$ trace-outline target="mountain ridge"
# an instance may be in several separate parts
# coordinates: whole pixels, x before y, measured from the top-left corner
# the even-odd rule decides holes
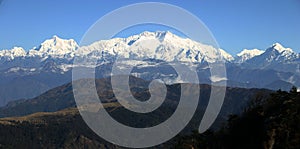
[[[55,35],[51,38],[47,39],[38,46],[31,49],[26,52],[22,47],[15,47],[9,50],[0,50],[0,58],[10,56],[10,57],[43,56],[41,57],[50,56],[54,56],[52,57],[58,56],[62,57],[67,55],[65,54],[70,54],[69,57],[70,58],[74,57],[74,55],[85,54],[76,52],[80,48],[74,39],[63,39]],[[87,46],[83,46],[83,50],[90,46],[92,48],[97,44],[103,44],[107,46],[111,47],[119,42],[123,42],[124,45],[131,46],[135,41],[144,39],[145,38],[151,38],[149,39],[157,38],[161,41],[168,40],[176,43],[177,44],[183,44],[177,41],[182,40],[190,44],[199,43],[188,38],[183,38],[176,35],[168,31],[162,31],[152,32],[146,31],[139,34],[130,36],[126,38],[114,38],[107,40],[103,40],[97,41]],[[269,47],[265,51],[256,49],[251,50],[245,49],[240,52],[234,56],[230,54],[223,49],[218,49],[225,60],[231,62],[238,63],[242,63],[246,61],[262,54],[268,51],[268,49],[276,49],[279,53],[283,52],[287,55],[291,53],[296,56],[293,57],[300,58],[299,54],[294,52],[292,49],[283,47],[280,43],[276,42]],[[20,52],[13,52],[17,50],[18,48]],[[91,52],[87,50],[86,52]],[[112,51],[109,52],[112,54]]]
[[[210,84],[215,81],[211,75],[209,63],[220,62],[225,63],[226,75],[222,79],[227,81],[227,85],[233,87],[278,89],[288,90],[292,85],[296,86],[300,86],[300,56],[289,48],[285,48],[277,43],[270,46],[265,52],[260,55],[252,51],[243,53],[249,54],[251,58],[247,59],[249,56],[246,55],[242,63],[235,61],[237,59],[222,49],[217,49],[212,46],[202,44],[187,38],[183,38],[169,32],[162,32],[144,32],[138,35],[134,35],[127,38],[116,38],[97,41],[89,45],[80,47],[73,39],[62,39],[56,36],[46,40],[39,46],[27,51],[20,47],[13,48],[12,50],[4,50],[0,51],[0,95],[0,106],[7,104],[7,102],[23,98],[31,98],[41,94],[50,89],[69,82],[72,80],[72,68],[80,66],[73,65],[74,58],[87,59],[97,62],[96,74],[96,78],[110,77],[113,64],[117,57],[131,60],[127,65],[137,65],[135,69],[132,71],[132,75],[142,78],[146,80],[161,79],[170,84],[181,80],[172,67],[172,62],[190,62],[189,69],[197,71],[199,81],[204,84]],[[268,58],[272,58],[269,63]],[[280,84],[274,86],[276,82]]]

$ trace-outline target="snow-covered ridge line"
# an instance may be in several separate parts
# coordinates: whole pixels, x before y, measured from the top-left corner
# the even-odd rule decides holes
[[[235,56],[231,55],[222,49],[214,50],[214,48],[210,46],[202,44],[187,38],[183,38],[171,33],[172,32],[167,31],[149,32],[147,31],[140,34],[131,36],[127,38],[115,38],[108,40],[104,40],[98,41],[88,46],[79,47],[75,40],[71,39],[62,39],[55,35],[50,39],[45,40],[39,47],[35,47],[27,52],[22,47],[15,47],[10,50],[0,50],[0,59],[11,60],[20,57],[39,57],[43,60],[49,58],[72,59],[75,55],[80,56],[89,56],[106,60],[111,59],[111,56],[120,55],[127,57],[132,56],[128,53],[131,53],[136,56],[154,58],[170,61],[176,60],[183,61],[191,60],[193,62],[214,61],[218,60],[221,56],[226,62],[243,63],[259,56],[263,55],[269,51],[277,51],[285,60],[299,58],[299,54],[295,53],[291,48],[284,48],[281,44],[277,43],[270,46],[266,51],[255,49],[251,50],[245,49]],[[164,45],[160,49],[157,47],[151,47],[151,44],[139,45],[133,43],[135,43],[147,40],[155,40],[159,41]],[[164,53],[168,52],[168,54]]]
[[[262,50],[257,49],[253,49],[249,50],[250,49],[245,49],[243,50],[239,53],[236,55],[235,61],[238,63],[242,63],[248,60],[254,58],[252,57],[258,56],[264,53],[264,51]]]
[[[39,57],[43,60],[50,58],[48,57],[55,58],[71,59],[75,56],[88,56],[92,58],[97,58],[101,60],[107,60],[117,55],[120,55],[125,57],[129,57],[150,58],[159,59],[167,61],[189,61],[194,62],[213,61],[217,61],[223,58],[229,61],[228,57],[232,59],[229,54],[224,51],[221,52],[211,46],[202,44],[187,38],[183,38],[169,32],[160,31],[158,32],[144,32],[138,35],[134,35],[127,38],[115,38],[108,40],[101,40],[87,46],[79,47],[77,43],[72,39],[65,40],[60,38],[56,36],[41,43],[39,47],[31,49],[27,53],[23,48],[19,53],[13,52],[16,50],[8,50],[0,51],[0,57],[6,57],[6,60],[12,60],[18,57]],[[225,58],[222,54],[226,54]]]

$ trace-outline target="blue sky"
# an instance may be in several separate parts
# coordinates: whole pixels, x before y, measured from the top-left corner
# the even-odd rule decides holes
[[[300,52],[300,0],[193,0],[187,1],[179,0],[175,2],[174,0],[161,0],[160,2],[169,3],[183,8],[189,11],[201,19],[211,31],[219,43],[220,47],[232,54],[235,54],[245,48],[249,49],[254,48],[264,49],[277,41],[285,46],[293,48],[296,52]],[[79,42],[82,36],[92,24],[105,14],[113,10],[126,5],[144,1],[132,0],[114,0],[110,1],[98,0],[37,0],[3,0],[0,6],[0,49],[9,49],[15,46],[21,46],[28,50],[35,46],[37,46],[46,39],[51,37],[57,35],[63,38],[72,38]],[[140,32],[143,30],[160,30],[156,27],[146,26],[131,29],[119,35],[123,36]]]

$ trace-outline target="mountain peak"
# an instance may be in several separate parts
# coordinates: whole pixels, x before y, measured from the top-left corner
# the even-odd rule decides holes
[[[292,49],[283,47],[280,43],[275,43],[268,49],[274,49],[278,51],[280,53],[284,52],[285,51],[293,52],[293,50]]]
[[[164,41],[166,39],[176,39],[180,38],[180,37],[174,34],[169,31],[158,31],[154,32],[146,31],[144,32],[143,32],[138,35],[139,37],[148,38],[156,38],[160,40],[160,41]]]
[[[1,50],[0,53],[0,57],[3,56],[7,56],[12,58],[13,59],[15,57],[25,56],[26,55],[26,51],[21,47],[13,47],[12,49],[8,50]]]
[[[155,32],[145,31],[141,33],[140,32],[139,36],[143,36],[147,37],[152,36],[156,33]]]
[[[53,35],[52,38],[54,41],[60,40],[64,40],[56,35]]]
[[[166,61],[201,62],[207,61],[212,62],[221,61],[223,56],[217,49],[212,46],[203,44],[192,40],[187,38],[183,38],[168,31],[160,31],[152,32],[147,31],[125,38],[116,38],[108,40],[101,40],[83,48],[80,48],[77,53],[81,53],[79,54],[84,53],[87,55],[91,54],[94,56],[96,55],[104,59],[118,55],[119,55],[125,58],[150,59],[157,59]],[[232,57],[224,52],[228,61],[233,59]]]
[[[25,50],[21,47],[13,47],[15,48],[11,49],[12,54],[16,55],[17,56],[22,56],[26,55],[26,54]]]
[[[163,36],[167,34],[171,35],[175,35],[169,31],[157,31],[153,32],[147,31],[143,31],[145,32],[140,33],[140,36],[151,36],[155,35],[158,36],[163,35]]]
[[[52,38],[48,39],[47,39],[41,44],[48,43],[54,43],[59,44],[69,42],[76,42],[72,39],[65,39],[61,38],[57,35],[53,35]]]
[[[72,39],[63,39],[59,37],[56,35],[54,35],[51,39],[47,39],[37,48],[34,49],[44,54],[51,55],[61,55],[72,52],[73,51],[78,48],[78,46],[76,42]]]
[[[274,47],[275,49],[275,47],[279,48],[283,48],[283,46],[279,43],[277,42],[273,44],[272,47]]]
[[[235,58],[224,50],[223,49],[219,49],[220,51],[220,53],[226,61],[233,61],[234,59]]]
[[[253,57],[254,56],[256,56],[261,54],[265,51],[257,49],[256,49],[244,49],[239,53],[236,55],[239,56],[239,57],[245,55],[249,55]]]
[[[255,59],[251,62],[255,64],[253,65],[255,68],[266,67],[273,67],[272,64],[276,64],[283,63],[292,62],[299,58],[299,54],[295,53],[292,49],[283,47],[280,43],[275,43],[268,48],[266,50],[264,53],[256,57],[255,58]]]
[[[249,50],[250,49],[244,49],[244,50],[237,54],[237,61],[238,63],[242,63],[248,60],[253,58],[254,57],[258,56],[264,53],[264,51],[262,50],[257,49],[253,49]]]

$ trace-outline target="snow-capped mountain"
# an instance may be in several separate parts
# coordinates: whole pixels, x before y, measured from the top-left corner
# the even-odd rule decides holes
[[[26,53],[24,49],[20,47],[14,47],[13,49],[9,50],[1,50],[0,53],[0,59],[2,58],[6,58],[6,60],[12,60],[16,57],[21,57],[26,55]]]
[[[225,50],[221,49],[220,48],[220,52],[222,56],[227,62],[231,62],[235,60],[233,56],[226,52]]]
[[[41,43],[39,47],[31,49],[28,53],[27,56],[32,56],[32,57],[36,56],[45,57],[49,56],[57,58],[61,58],[64,56],[69,55],[67,56],[72,57],[75,55],[73,54],[78,47],[78,44],[74,41],[76,40],[70,39],[66,40],[62,39],[55,35],[50,39],[46,40],[42,43]]]
[[[275,43],[264,52],[261,56],[262,57],[257,57],[257,59],[264,59],[268,62],[281,62],[285,63],[286,62],[290,62],[298,58],[299,58],[299,54],[294,52],[292,49],[283,47],[281,44],[277,43]]]
[[[113,62],[117,56],[141,60],[148,59],[157,59],[168,62],[173,61],[187,61],[197,63],[201,63],[207,61],[213,62],[216,61],[223,61],[223,57],[221,52],[211,46],[205,45],[186,38],[182,38],[169,32],[146,32],[126,38],[116,38],[108,40],[101,40],[87,46],[81,47],[72,39],[62,39],[56,36],[46,40],[37,47],[27,51],[21,48],[14,48],[11,50],[4,50],[0,51],[0,106],[3,105],[12,100],[23,98],[30,98],[36,96],[45,91],[51,88],[70,82],[72,77],[71,72],[74,57],[86,57],[90,59],[96,59],[100,64],[97,70],[98,77],[106,77],[110,68],[109,64]],[[146,67],[140,68],[144,71],[151,70],[151,71],[155,70],[157,72],[148,74],[146,73],[136,72],[136,76],[144,76],[150,79],[159,75],[159,71],[164,70],[164,75],[170,73],[168,66],[164,66],[157,68],[146,63],[154,63],[150,60],[149,62],[142,62],[147,66],[151,66],[151,69],[147,69]]]
[[[267,48],[265,52],[246,61],[243,65],[248,68],[261,69],[272,69],[282,71],[292,72],[296,72],[300,63],[299,62],[300,54],[296,53],[292,49],[283,47],[280,43],[276,43]]]
[[[54,35],[51,39],[47,39],[36,48],[36,47],[26,52],[23,48],[17,47],[10,50],[4,50],[0,51],[0,70],[4,70],[8,69],[8,73],[11,68],[21,68],[13,70],[20,70],[20,72],[27,73],[23,70],[31,70],[27,72],[30,74],[35,73],[45,70],[46,67],[48,71],[55,71],[57,70],[62,72],[60,73],[64,73],[66,67],[70,68],[70,65],[72,65],[72,60],[74,56],[75,50],[79,47],[77,43],[72,39],[62,39]],[[50,64],[54,66],[51,68],[57,68],[54,70],[48,70]]]
[[[99,63],[96,72],[97,77],[106,77],[110,75],[111,65],[117,57],[133,60],[129,65],[139,64],[137,69],[133,70],[132,75],[150,80],[161,76],[176,80],[176,75],[172,74],[174,70],[161,61],[172,62],[176,61],[187,62],[192,62],[197,71],[199,77],[200,83],[209,83],[213,82],[209,67],[207,67],[206,62],[217,62],[221,61],[227,63],[227,78],[224,78],[229,86],[243,87],[276,89],[284,83],[284,89],[288,89],[292,85],[300,86],[300,55],[289,48],[285,48],[277,42],[264,51],[256,49],[250,50],[244,50],[235,56],[231,55],[222,49],[217,49],[211,46],[200,43],[187,38],[183,38],[169,32],[145,32],[125,38],[116,38],[98,41],[86,46],[79,47],[77,43],[72,39],[62,39],[56,36],[46,40],[38,46],[27,51],[20,47],[16,47],[10,50],[0,50],[0,106],[5,104],[9,101],[21,98],[26,98],[33,97],[51,88],[70,82],[72,77],[71,72],[73,65],[74,58],[87,58],[93,61],[95,60]],[[156,66],[155,62],[161,64]]]
[[[60,38],[56,36],[54,36],[50,39],[46,40],[42,43],[41,43],[39,47],[35,47],[27,52],[22,48],[20,47],[14,47],[13,49],[9,50],[0,50],[0,59],[4,59],[8,61],[12,61],[16,58],[18,58],[39,57],[45,60],[49,57],[56,58],[64,58],[73,57],[74,55],[75,50],[78,48],[78,44],[72,39],[65,40]]]
[[[226,56],[230,55],[225,52],[222,53],[220,50],[216,50],[214,47],[206,45],[199,43],[187,38],[182,38],[169,32],[143,32],[143,33],[126,38],[117,38],[109,40],[104,40],[96,42],[88,46],[83,47],[79,48],[79,50],[75,52],[77,56],[83,55],[87,55],[91,58],[95,58],[104,60],[111,59],[111,57],[119,56],[120,57],[134,59],[157,59],[162,60],[168,62],[175,61],[179,61],[186,62],[184,61],[195,62],[205,62],[203,61],[212,62],[220,61],[225,57],[221,54],[228,54]]]
[[[263,50],[255,49],[250,50],[246,49],[244,49],[244,50],[237,54],[237,56],[235,60],[236,63],[242,63],[248,60],[253,58],[254,57],[262,54],[263,53],[265,52]]]
[[[21,48],[15,48],[11,50],[6,50],[0,51],[0,59],[3,59],[2,63],[7,65],[1,68],[2,69],[14,67],[20,67],[20,65],[26,64],[25,68],[35,68],[38,70],[40,69],[35,67],[41,67],[48,62],[54,63],[58,65],[57,67],[65,68],[71,66],[74,56],[81,57],[87,57],[90,59],[95,59],[100,62],[112,62],[117,56],[125,58],[136,59],[157,59],[168,62],[175,61],[185,62],[185,61],[202,63],[205,62],[213,62],[225,60],[230,62],[234,58],[223,50],[217,49],[211,46],[199,43],[187,38],[182,38],[167,31],[165,32],[144,32],[138,35],[134,35],[127,38],[116,38],[108,40],[101,40],[87,46],[79,47],[77,43],[72,39],[65,40],[58,37],[59,36],[54,36],[50,39],[46,40],[37,47],[26,52]],[[61,69],[65,71],[69,69]],[[9,64],[6,62],[9,61]]]
[[[27,52],[21,47],[16,47],[10,50],[4,50],[0,51],[0,70],[10,69],[16,67],[26,67],[26,70],[40,70],[46,67],[48,71],[51,68],[55,68],[55,71],[67,71],[71,68],[74,57],[87,57],[90,59],[95,59],[99,62],[112,62],[117,57],[143,60],[144,59],[156,59],[168,62],[175,61],[187,61],[195,63],[212,62],[222,61],[234,63],[248,68],[257,69],[265,68],[266,69],[273,69],[274,65],[281,64],[299,64],[300,58],[299,54],[294,52],[289,48],[285,48],[277,42],[264,51],[256,49],[250,50],[245,49],[239,53],[234,57],[222,49],[217,49],[211,46],[200,43],[187,38],[180,37],[167,31],[165,32],[157,31],[159,32],[144,32],[140,34],[131,36],[127,38],[115,38],[107,40],[103,40],[95,42],[90,45],[81,47],[72,39],[62,39],[57,36],[54,36],[50,39],[46,40],[37,47],[32,49]],[[47,67],[52,64],[54,66]]]
[[[287,62],[291,62],[298,58],[299,58],[299,54],[293,51],[292,49],[283,47],[281,44],[277,43],[275,43],[264,52],[260,57],[256,57],[256,59],[264,59],[268,62],[283,62],[283,63]]]

